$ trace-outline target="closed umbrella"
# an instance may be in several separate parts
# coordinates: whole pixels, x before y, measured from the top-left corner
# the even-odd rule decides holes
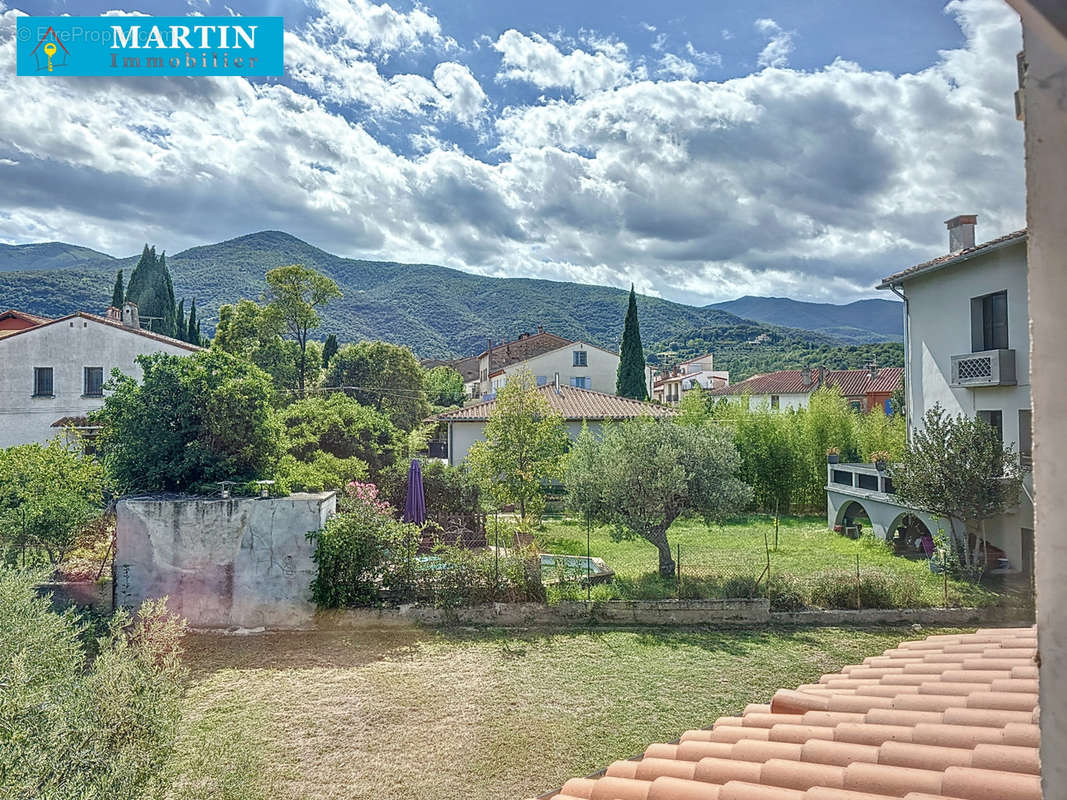
[[[417,459],[413,459],[409,469],[407,493],[403,518],[404,523],[414,523],[420,525],[426,521],[426,511],[421,468],[421,464]]]

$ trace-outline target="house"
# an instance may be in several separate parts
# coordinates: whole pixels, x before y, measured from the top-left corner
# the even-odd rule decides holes
[[[182,355],[201,350],[194,345],[140,329],[136,304],[126,303],[122,310],[109,308],[105,317],[79,311],[56,319],[46,319],[16,311],[0,313],[0,360],[5,365],[0,374],[0,447],[47,441],[63,433],[67,425],[87,430],[86,416],[103,405],[104,385],[114,367],[138,379],[142,373],[134,358],[140,355],[160,352]]]
[[[478,379],[471,396],[476,399],[482,399],[494,392],[493,379],[500,377],[503,372],[539,355],[564,348],[575,343],[570,340],[545,331],[540,325],[535,334],[524,332],[515,340],[494,345],[490,339],[487,349],[476,356],[478,360]],[[503,384],[498,379],[497,386]]]
[[[552,382],[532,389],[544,395],[552,408],[563,416],[570,439],[575,440],[585,424],[596,433],[605,422],[617,422],[643,417],[657,417],[672,416],[676,413],[673,409],[606,393]],[[464,460],[473,444],[484,439],[484,427],[497,402],[493,399],[462,408],[440,413],[427,420],[447,425],[447,456],[449,465],[457,465]]]
[[[685,731],[671,743],[652,743],[640,755],[616,761],[589,777],[569,779],[560,789],[541,796],[558,800],[617,798],[631,800],[888,800],[894,797],[912,800],[1042,800],[1041,761],[1039,757],[1037,635],[1033,627],[981,629],[973,633],[934,635],[900,645],[794,689],[779,689],[767,703],[750,703],[736,716],[720,717],[705,728]]]
[[[654,375],[651,397],[654,401],[667,404],[677,404],[686,392],[698,387],[705,390],[712,390],[729,385],[729,371],[714,371],[713,366],[713,354],[707,354],[681,363],[672,369]]]
[[[798,409],[807,407],[812,393],[822,386],[837,387],[855,411],[869,412],[878,406],[889,412],[889,399],[900,386],[904,371],[901,367],[878,367],[873,365],[865,369],[831,370],[820,367],[804,370],[785,370],[756,375],[737,383],[710,391],[711,396],[725,397],[732,401],[738,401],[747,396],[751,407],[777,409]]]
[[[961,215],[947,221],[950,252],[885,278],[878,288],[892,291],[905,300],[905,377],[909,430],[920,424],[926,411],[938,403],[951,415],[979,416],[995,428],[1003,441],[1015,445],[1024,469],[1030,466],[1032,453],[1027,243],[1027,231],[1021,230],[975,245],[975,215]],[[1011,570],[1032,574],[1034,561],[1033,502],[1025,493],[1018,508],[985,524],[989,542],[1007,556]]]
[[[489,378],[489,392],[482,395],[482,399],[492,399],[510,377],[524,370],[534,376],[537,386],[552,383],[607,393],[615,393],[620,358],[618,354],[577,340],[519,361],[515,361],[490,373]]]

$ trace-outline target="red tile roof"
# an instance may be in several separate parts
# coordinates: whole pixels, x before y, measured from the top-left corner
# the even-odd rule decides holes
[[[36,315],[14,309],[9,309],[0,313],[0,320],[7,319],[16,319],[28,322],[37,325],[51,321],[51,318]]]
[[[1042,800],[1038,751],[1036,639],[1035,628],[982,629],[973,634],[940,635],[909,642],[793,690],[779,690],[768,705],[752,704],[739,716],[719,718],[710,729],[688,731],[674,744],[651,744],[640,759],[615,761],[601,777],[570,779],[554,797],[558,800],[885,800]]]
[[[806,394],[814,391],[818,386],[818,368],[808,371],[809,379],[808,386],[804,382],[805,370],[786,370],[756,375],[738,383],[712,390],[711,395],[723,395]],[[900,385],[903,378],[903,367],[883,367],[878,369],[877,378],[872,378],[868,369],[841,370],[829,370],[825,372],[824,385],[838,387],[845,397],[865,396],[869,393],[891,393]]]
[[[32,327],[16,331],[5,337],[0,338],[0,342],[9,341],[17,336],[26,334],[49,326],[76,318],[80,318],[96,322],[134,334],[143,336],[159,342],[195,352],[205,349],[187,342],[139,328],[131,328],[119,321],[113,320],[97,315],[79,311],[59,318],[53,319]]]
[[[535,356],[573,344],[573,341],[548,332],[539,332],[511,342],[503,343],[493,346],[490,368],[491,371],[516,363],[527,360]],[[485,357],[490,352],[486,350],[479,354],[478,359]]]
[[[618,421],[646,416],[662,417],[675,415],[676,411],[672,408],[590,390],[567,386],[561,386],[557,389],[552,383],[535,389],[547,398],[550,406],[567,420],[603,420]],[[495,407],[495,399],[451,411],[443,412],[430,418],[434,421],[451,422],[469,422],[486,421]]]
[[[1027,233],[1025,228],[988,241],[975,246],[941,256],[913,266],[885,278],[876,288],[882,289],[899,284],[902,280],[960,262],[1017,241],[1025,241]]]

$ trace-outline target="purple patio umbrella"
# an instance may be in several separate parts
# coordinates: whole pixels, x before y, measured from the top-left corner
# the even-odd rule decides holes
[[[409,468],[407,493],[403,518],[403,522],[421,525],[426,521],[426,511],[421,466],[419,459],[413,459]]]

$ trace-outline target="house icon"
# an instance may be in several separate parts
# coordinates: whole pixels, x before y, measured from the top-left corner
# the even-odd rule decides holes
[[[32,52],[36,60],[36,71],[41,72],[45,71],[52,72],[55,67],[62,67],[67,65],[67,60],[70,54],[66,47],[59,40],[52,26],[50,25]]]

